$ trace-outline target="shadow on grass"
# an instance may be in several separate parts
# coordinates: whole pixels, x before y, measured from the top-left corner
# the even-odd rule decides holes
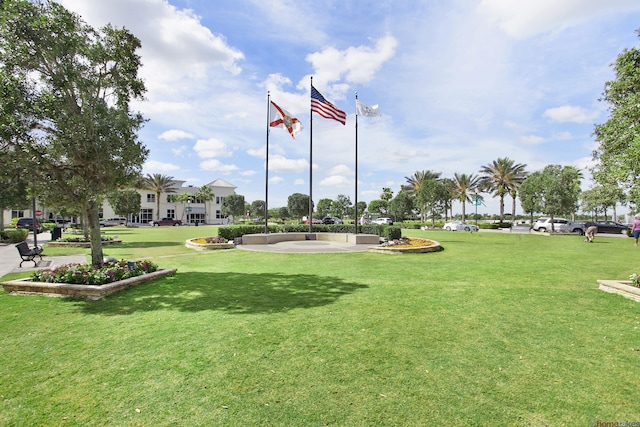
[[[167,241],[169,242],[124,242],[116,246],[119,248],[144,248],[163,247],[167,247],[184,246],[184,242],[173,242]]]
[[[346,282],[338,278],[312,275],[301,275],[222,273],[178,273],[173,276],[143,284],[98,301],[68,300],[87,314],[121,315],[160,310],[174,310],[192,312],[208,310],[219,311],[232,314],[277,313],[300,308],[310,308],[331,304],[344,295],[353,293],[368,286],[351,282]]]

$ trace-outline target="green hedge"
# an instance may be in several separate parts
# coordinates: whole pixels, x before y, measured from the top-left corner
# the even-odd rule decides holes
[[[18,243],[26,240],[28,234],[28,230],[24,229],[7,229],[9,230],[0,231],[0,241],[11,243]]]
[[[223,226],[218,228],[218,235],[229,240],[233,240],[246,234],[260,234],[264,233],[264,226],[256,225],[234,225],[232,226]],[[373,224],[358,226],[358,233],[367,234],[374,234],[382,237],[386,237],[391,233],[394,237],[391,239],[401,238],[401,231],[400,227]],[[353,224],[314,224],[312,227],[312,232],[342,233],[355,233],[355,228]],[[268,233],[309,232],[309,224],[286,224],[284,225],[268,225]],[[387,231],[392,228],[399,231]]]
[[[384,230],[384,234],[382,237],[386,238],[388,240],[393,240],[402,238],[401,233],[401,227],[397,226],[387,226]]]

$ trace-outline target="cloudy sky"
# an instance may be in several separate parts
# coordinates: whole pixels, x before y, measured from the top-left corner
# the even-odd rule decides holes
[[[140,136],[151,151],[143,172],[167,174],[197,187],[219,178],[234,184],[248,202],[265,199],[265,155],[267,128],[267,96],[300,120],[305,128],[295,140],[283,129],[272,128],[269,137],[269,207],[285,206],[290,193],[309,193],[310,127],[310,81],[331,102],[349,114],[346,125],[313,114],[313,199],[335,198],[341,193],[355,200],[355,93],[361,102],[380,105],[380,118],[358,117],[358,201],[377,200],[384,186],[396,193],[416,171],[431,170],[450,178],[455,173],[477,174],[481,167],[500,157],[509,157],[532,172],[551,164],[573,165],[583,169],[589,167],[594,144],[593,125],[607,120],[607,105],[599,101],[606,81],[613,79],[611,64],[623,49],[638,46],[637,30],[640,26],[640,2],[636,0],[377,0],[231,0],[60,0],[63,5],[81,15],[86,22],[97,27],[110,23],[127,28],[142,40],[142,74],[148,90],[146,101],[135,106],[149,120]],[[497,202],[487,195],[487,205],[478,212],[497,213]]]

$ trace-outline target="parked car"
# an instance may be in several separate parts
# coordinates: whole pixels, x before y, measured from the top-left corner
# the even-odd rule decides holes
[[[584,235],[585,229],[585,225],[581,223],[562,218],[553,218],[553,228],[551,218],[544,217],[537,220],[532,227],[534,231],[541,232],[551,232],[552,230],[556,232],[575,233],[580,235]]]
[[[390,218],[385,217],[382,217],[372,220],[372,224],[382,224],[393,225],[393,220]]]
[[[182,225],[182,221],[171,218],[162,218],[161,220],[157,220],[153,221],[150,222],[150,225],[155,226],[178,226]]]
[[[27,229],[31,231],[34,231],[34,225],[33,218],[19,218],[16,224],[16,228],[19,229]],[[39,221],[35,220],[35,229],[36,233],[41,233],[43,232],[43,228]]]
[[[344,222],[340,219],[335,217],[324,217],[322,221],[323,224],[341,224]]]
[[[631,227],[631,225],[606,220],[606,221],[585,222],[585,227],[587,228],[593,225],[597,226],[597,232],[600,233],[621,234],[628,235],[628,231]]]
[[[312,224],[322,224],[322,221],[316,218],[313,218],[312,220]],[[305,221],[304,219],[304,224],[309,224],[309,220],[307,218]]]
[[[443,229],[449,231],[467,231],[476,232],[480,229],[475,225],[460,221],[452,221],[444,224]]]
[[[103,227],[126,225],[127,221],[127,219],[123,217],[112,217],[114,218],[109,218],[100,220],[100,226]]]

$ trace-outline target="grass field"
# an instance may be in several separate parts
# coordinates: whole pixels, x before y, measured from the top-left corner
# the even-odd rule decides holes
[[[105,254],[121,258],[151,258],[161,266],[178,268],[176,276],[144,284],[99,301],[68,300],[35,296],[11,296],[0,290],[0,332],[2,346],[0,370],[0,426],[109,426],[422,426],[426,425],[557,426],[589,425],[596,422],[640,421],[638,394],[640,387],[640,303],[597,290],[596,279],[623,279],[640,270],[640,249],[633,246],[633,239],[597,236],[593,244],[585,244],[579,236],[544,236],[486,232],[474,233],[403,230],[404,235],[439,240],[445,249],[439,253],[394,255],[372,253],[276,254],[237,250],[198,252],[183,247],[186,238],[216,234],[214,227],[175,227],[169,228],[109,229],[108,234],[118,234],[126,243],[105,248]],[[78,253],[83,250],[48,248],[46,255]]]

